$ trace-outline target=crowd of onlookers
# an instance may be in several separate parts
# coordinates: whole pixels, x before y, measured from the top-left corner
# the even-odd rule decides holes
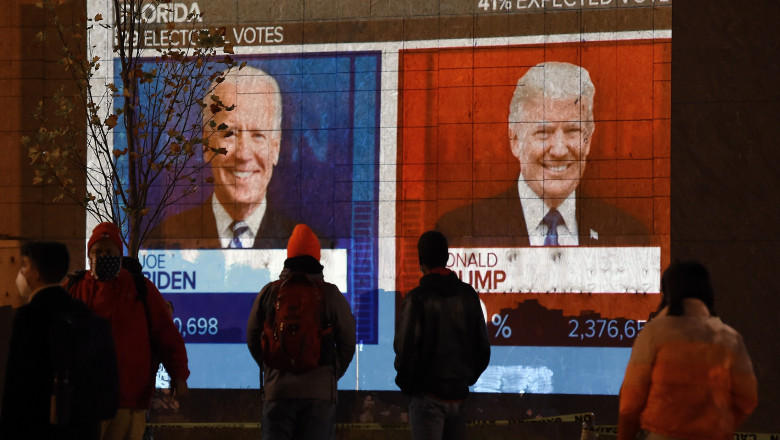
[[[6,364],[0,421],[1,438],[142,439],[159,363],[169,372],[172,396],[185,397],[189,372],[185,345],[172,320],[169,306],[153,283],[143,276],[137,261],[124,257],[120,229],[108,222],[95,227],[87,245],[90,269],[68,274],[70,260],[66,246],[56,242],[30,242],[23,245],[16,285],[24,304],[14,312],[0,308],[0,325],[12,325],[7,350],[0,350],[0,363]],[[757,385],[750,358],[739,334],[716,316],[713,291],[706,268],[696,262],[677,262],[669,266],[662,276],[662,300],[658,311],[636,338],[621,390],[618,439],[727,439],[757,405]],[[262,439],[331,439],[337,403],[337,383],[351,362],[355,349],[355,323],[348,302],[336,286],[324,281],[318,236],[303,224],[295,226],[287,244],[287,258],[279,278],[263,287],[248,313],[247,345],[260,370],[263,405]],[[441,232],[427,231],[418,240],[419,263],[423,274],[418,286],[404,296],[397,319],[394,345],[397,386],[410,397],[409,420],[413,439],[457,439],[466,437],[465,403],[470,389],[491,361],[485,320],[477,292],[446,268],[449,242]]]

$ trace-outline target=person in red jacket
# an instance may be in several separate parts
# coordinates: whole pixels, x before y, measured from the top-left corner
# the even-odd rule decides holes
[[[102,440],[124,439],[141,440],[145,429],[146,414],[155,384],[156,362],[153,357],[158,357],[170,375],[174,394],[181,396],[187,392],[188,364],[184,341],[170,318],[167,304],[154,284],[146,278],[146,302],[141,299],[132,274],[121,266],[122,244],[119,229],[112,223],[101,223],[95,227],[88,242],[89,271],[69,288],[71,295],[87,304],[94,312],[110,321],[117,357],[119,384],[119,409],[116,416],[102,425]],[[153,356],[152,347],[156,350]]]

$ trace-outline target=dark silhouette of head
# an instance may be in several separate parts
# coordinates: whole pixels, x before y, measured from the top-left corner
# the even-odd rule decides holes
[[[448,250],[448,243],[446,238],[441,232],[435,231],[427,231],[421,235],[418,241],[418,250],[419,262],[421,266],[425,266],[429,269],[442,268],[446,266],[449,257]]]
[[[141,263],[138,258],[130,256],[123,256],[121,262],[121,267],[122,267],[135,274],[139,274],[143,273],[143,268]]]
[[[42,282],[49,284],[60,283],[68,272],[69,264],[69,253],[67,248],[64,244],[57,242],[33,241],[24,244],[21,248],[20,252],[23,257],[27,257],[38,272]]]
[[[714,294],[707,269],[701,263],[694,261],[679,261],[669,265],[662,276],[661,289],[664,297],[662,302],[669,307],[668,316],[684,316],[683,300],[687,298],[699,299],[707,306],[711,315],[715,316],[714,303]]]

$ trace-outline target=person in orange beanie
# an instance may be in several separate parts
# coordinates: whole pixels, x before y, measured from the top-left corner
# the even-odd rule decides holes
[[[354,317],[344,296],[335,285],[325,282],[320,261],[320,243],[315,233],[306,224],[297,224],[288,241],[286,260],[279,279],[266,285],[255,299],[247,324],[247,343],[250,352],[260,368],[263,397],[262,438],[267,440],[284,439],[330,439],[333,430],[337,393],[337,382],[344,374],[354,355],[356,338]]]
[[[299,224],[295,226],[289,239],[287,249],[287,258],[293,258],[303,256],[310,256],[319,261],[321,255],[320,250],[320,246],[318,238],[311,228],[304,224]]]

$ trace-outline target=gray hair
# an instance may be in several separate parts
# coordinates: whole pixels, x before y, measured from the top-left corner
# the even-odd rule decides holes
[[[211,94],[216,94],[214,92],[219,85],[229,82],[235,84],[237,95],[241,93],[239,89],[239,82],[242,87],[251,86],[259,83],[266,82],[271,85],[272,91],[274,95],[274,104],[277,110],[274,114],[274,119],[273,124],[274,130],[281,131],[282,113],[282,101],[281,92],[278,84],[274,77],[268,74],[264,71],[258,68],[250,66],[246,66],[240,70],[236,69],[232,69],[224,76],[225,80],[221,83],[217,83],[216,80],[210,83],[208,90],[212,91]],[[213,116],[209,104],[202,108],[202,125],[204,130]],[[206,98],[210,101],[210,96]],[[220,96],[220,100],[224,100]]]
[[[591,134],[594,128],[593,107],[595,88],[586,69],[580,66],[563,62],[544,62],[531,67],[518,81],[509,107],[509,125],[521,122],[526,122],[523,115],[526,102],[534,98],[542,98],[563,99],[577,97],[582,98],[582,105],[584,112],[582,120],[585,124],[585,130]]]

